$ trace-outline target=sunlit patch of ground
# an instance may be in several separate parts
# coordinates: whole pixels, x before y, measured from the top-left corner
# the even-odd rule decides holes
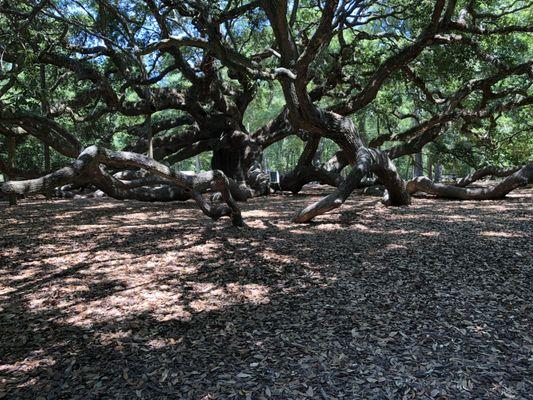
[[[529,359],[533,346],[531,331],[533,228],[532,189],[521,189],[502,202],[462,202],[417,198],[411,207],[386,208],[374,197],[353,196],[344,206],[303,226],[289,221],[296,211],[330,190],[311,187],[298,197],[277,195],[242,203],[247,229],[234,229],[226,218],[212,223],[192,203],[154,204],[108,200],[25,200],[13,209],[0,204],[0,398],[13,399],[182,399],[279,399],[488,398],[525,398],[533,392]]]

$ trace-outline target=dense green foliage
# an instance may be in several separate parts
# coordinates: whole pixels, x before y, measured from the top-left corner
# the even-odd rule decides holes
[[[142,90],[126,79],[154,79],[151,87],[175,88],[185,93],[194,83],[177,64],[172,52],[149,52],[141,57],[136,50],[146,48],[162,38],[153,10],[164,10],[173,35],[206,38],[213,32],[200,30],[201,24],[188,11],[208,7],[211,18],[249,3],[245,1],[195,2],[133,1],[41,1],[3,1],[0,10],[0,48],[11,56],[1,62],[0,83],[2,87],[0,105],[4,113],[0,119],[0,127],[13,126],[5,114],[13,111],[42,116],[44,103],[53,109],[47,116],[78,139],[82,145],[100,143],[118,149],[133,145],[140,137],[131,127],[144,123],[144,114],[129,115],[112,106],[99,94],[94,80],[84,78],[79,70],[84,64],[98,72],[125,101],[136,102],[142,100]],[[533,54],[530,27],[533,21],[533,8],[524,1],[457,1],[452,16],[457,19],[463,9],[473,9],[487,31],[507,26],[526,27],[506,34],[451,33],[450,44],[427,47],[408,67],[434,97],[449,98],[468,82],[488,76],[508,67],[528,62]],[[308,90],[324,84],[331,76],[342,75],[341,82],[331,86],[317,103],[322,107],[335,108],[365,85],[376,69],[392,55],[411,43],[425,28],[435,2],[429,0],[418,2],[395,0],[384,2],[371,2],[354,10],[364,15],[353,28],[331,38],[329,44],[313,61],[313,71]],[[460,175],[472,168],[488,164],[505,166],[527,163],[533,153],[532,106],[527,104],[519,108],[493,112],[487,119],[456,119],[446,125],[441,134],[423,150],[426,163],[441,163],[447,172]],[[349,115],[368,142],[384,134],[396,135],[443,112],[439,103],[428,101],[427,94],[399,68],[384,82],[372,103]],[[278,114],[287,103],[277,80],[243,80],[220,54],[193,45],[178,48],[185,61],[195,70],[211,73],[207,63],[213,63],[215,71],[227,87],[226,94],[248,85],[253,86],[253,97],[241,121],[249,133],[261,128]],[[221,24],[222,41],[248,58],[270,47],[275,39],[264,10],[255,7]],[[264,153],[267,168],[286,172],[294,168],[305,144],[298,136],[292,135],[269,146]],[[514,100],[531,97],[531,71],[527,74],[510,76],[496,83],[491,89],[495,94],[490,100],[494,109],[510,97]],[[297,42],[306,42],[319,24],[323,2],[314,0],[300,1],[293,28],[299,35]],[[16,165],[25,170],[43,168],[42,143],[32,135],[18,135],[17,139]],[[178,163],[180,169],[210,169],[211,149]],[[167,107],[152,113],[153,122],[187,114],[187,108]],[[483,93],[475,90],[462,100],[461,106],[466,109],[479,109]],[[81,64],[73,68],[45,59],[49,52],[78,60]],[[339,146],[324,138],[321,146],[323,162],[332,156]],[[400,172],[407,177],[411,174],[412,155],[397,160]],[[180,136],[188,126],[177,126],[158,133],[159,136]],[[208,98],[199,102],[207,114],[217,110],[216,99]],[[52,150],[52,168],[62,166],[67,158]],[[261,66],[266,69],[277,67],[276,57],[266,57]],[[7,158],[6,140],[0,134],[0,157]],[[399,143],[390,139],[383,147],[389,148]],[[99,45],[113,50],[91,51]],[[44,68],[45,83],[41,79],[40,68]],[[461,40],[451,40],[453,34],[462,36]],[[507,91],[509,96],[497,96]]]

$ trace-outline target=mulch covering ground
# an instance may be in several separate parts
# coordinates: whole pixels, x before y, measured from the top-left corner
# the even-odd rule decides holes
[[[306,226],[289,222],[293,213],[331,190],[311,187],[300,196],[277,196],[255,199],[242,205],[248,229],[234,229],[226,218],[213,223],[191,203],[153,204],[108,200],[24,200],[15,208],[0,207],[0,399],[405,399],[529,399],[533,392],[532,365],[533,336],[532,321],[533,189],[521,189],[502,201],[485,202],[436,200],[418,197],[409,208],[386,208],[374,197],[353,196],[344,206]]]

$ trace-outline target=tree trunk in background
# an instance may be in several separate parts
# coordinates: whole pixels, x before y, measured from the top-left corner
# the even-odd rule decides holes
[[[240,130],[236,130],[230,133],[224,133],[219,136],[226,138],[214,147],[211,162],[211,168],[214,170],[220,170],[228,177],[238,185],[232,185],[232,190],[235,197],[240,201],[244,201],[251,197],[268,194],[270,191],[268,175],[263,171],[261,163],[263,152],[261,146],[255,141],[247,133]],[[236,193],[238,188],[241,193]]]
[[[196,155],[195,160],[195,172],[197,173],[201,172],[201,166],[200,155]]]
[[[146,122],[147,140],[148,146],[147,153],[148,157],[153,158],[154,156],[153,138],[152,129],[152,118],[151,114],[146,115],[146,119],[145,124]]]
[[[318,146],[312,161],[312,163],[314,166],[318,166],[322,164],[322,157],[324,149],[324,141],[322,140],[320,140],[318,144]]]
[[[10,170],[14,169],[15,165],[15,138],[13,137],[9,137],[7,138],[8,144],[8,155],[7,164]],[[9,204],[10,206],[16,205],[17,201],[16,194],[11,194],[8,196]],[[8,181],[15,177],[6,176],[8,177],[6,177]]]
[[[423,168],[423,157],[422,152],[418,153],[415,153],[414,156],[413,173],[413,177],[415,178],[419,176],[423,176],[424,175]]]
[[[50,148],[48,145],[44,144],[43,144],[44,164],[44,172],[49,172],[51,168],[50,155]]]
[[[280,189],[290,191],[294,194],[299,193],[305,184],[316,181],[321,184],[325,184],[337,187],[343,181],[340,172],[347,162],[342,159],[343,153],[340,151],[338,156],[336,155],[324,165],[320,162],[324,141],[319,137],[310,137],[307,141],[297,164],[293,170],[281,176],[280,185]]]
[[[231,132],[223,132],[213,136],[226,137],[213,149],[213,153],[211,161],[211,168],[214,170],[221,170],[228,177],[238,182],[244,182],[246,178],[247,167],[251,166],[252,160],[244,159],[248,156],[253,159],[253,152],[250,145],[249,136],[244,132],[237,130]]]
[[[428,177],[431,179],[433,179],[433,164],[431,158],[428,158]]]
[[[439,183],[441,181],[442,177],[442,165],[440,164],[436,164],[435,166],[435,170],[434,181],[435,183]]]
[[[359,121],[358,128],[359,132],[358,132],[360,136],[365,144],[369,142],[367,141],[366,124],[366,115],[363,115]]]
[[[40,67],[40,87],[41,95],[40,93],[41,105],[41,110],[42,116],[46,117],[49,113],[50,109],[48,100],[47,95],[48,97],[46,78],[45,64],[41,64]]]
[[[49,103],[47,99],[48,94],[47,91],[46,76],[45,65],[41,63],[40,68],[40,78],[41,100],[41,112],[43,117],[46,117],[49,113],[50,108]],[[49,173],[51,168],[50,155],[50,147],[45,143],[43,143],[43,156],[44,160],[43,167],[44,173]],[[50,192],[45,193],[46,198],[50,198]]]
[[[50,158],[50,147],[46,144],[43,143],[44,167],[44,171],[46,174],[50,172],[51,167]],[[51,198],[51,193],[49,192],[45,192],[45,196],[47,200]]]
[[[268,159],[266,154],[264,151],[262,158],[262,167],[264,171],[268,171],[269,170],[268,165]]]

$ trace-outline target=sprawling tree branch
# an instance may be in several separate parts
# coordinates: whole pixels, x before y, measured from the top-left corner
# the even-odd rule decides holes
[[[74,162],[70,165],[43,177],[29,180],[4,182],[0,187],[0,192],[5,195],[14,194],[19,195],[46,191],[70,183],[92,183],[110,196],[120,199],[126,199],[139,194],[139,190],[129,186],[105,171],[103,165],[114,168],[141,168],[167,180],[192,197],[205,214],[216,220],[223,216],[230,216],[234,225],[239,226],[243,224],[240,211],[230,192],[230,184],[227,178],[222,172],[217,170],[193,175],[187,175],[172,169],[146,156],[131,152],[115,151],[96,146],[91,146],[84,150]],[[220,192],[225,204],[214,205],[205,200],[202,193],[208,190],[215,192]],[[156,200],[156,191],[145,195],[152,200]],[[180,192],[176,197],[182,196]]]
[[[502,168],[494,166],[487,166],[477,170],[470,174],[460,179],[455,185],[459,187],[466,187],[479,180],[487,176],[500,177],[506,177],[516,172],[522,168],[521,166],[517,167]]]
[[[407,187],[408,192],[412,194],[418,191],[428,193],[441,198],[467,200],[495,200],[504,198],[510,192],[515,189],[526,185],[533,182],[533,162],[518,170],[494,186],[489,188],[468,188],[432,182],[429,178],[422,176],[408,182]]]

